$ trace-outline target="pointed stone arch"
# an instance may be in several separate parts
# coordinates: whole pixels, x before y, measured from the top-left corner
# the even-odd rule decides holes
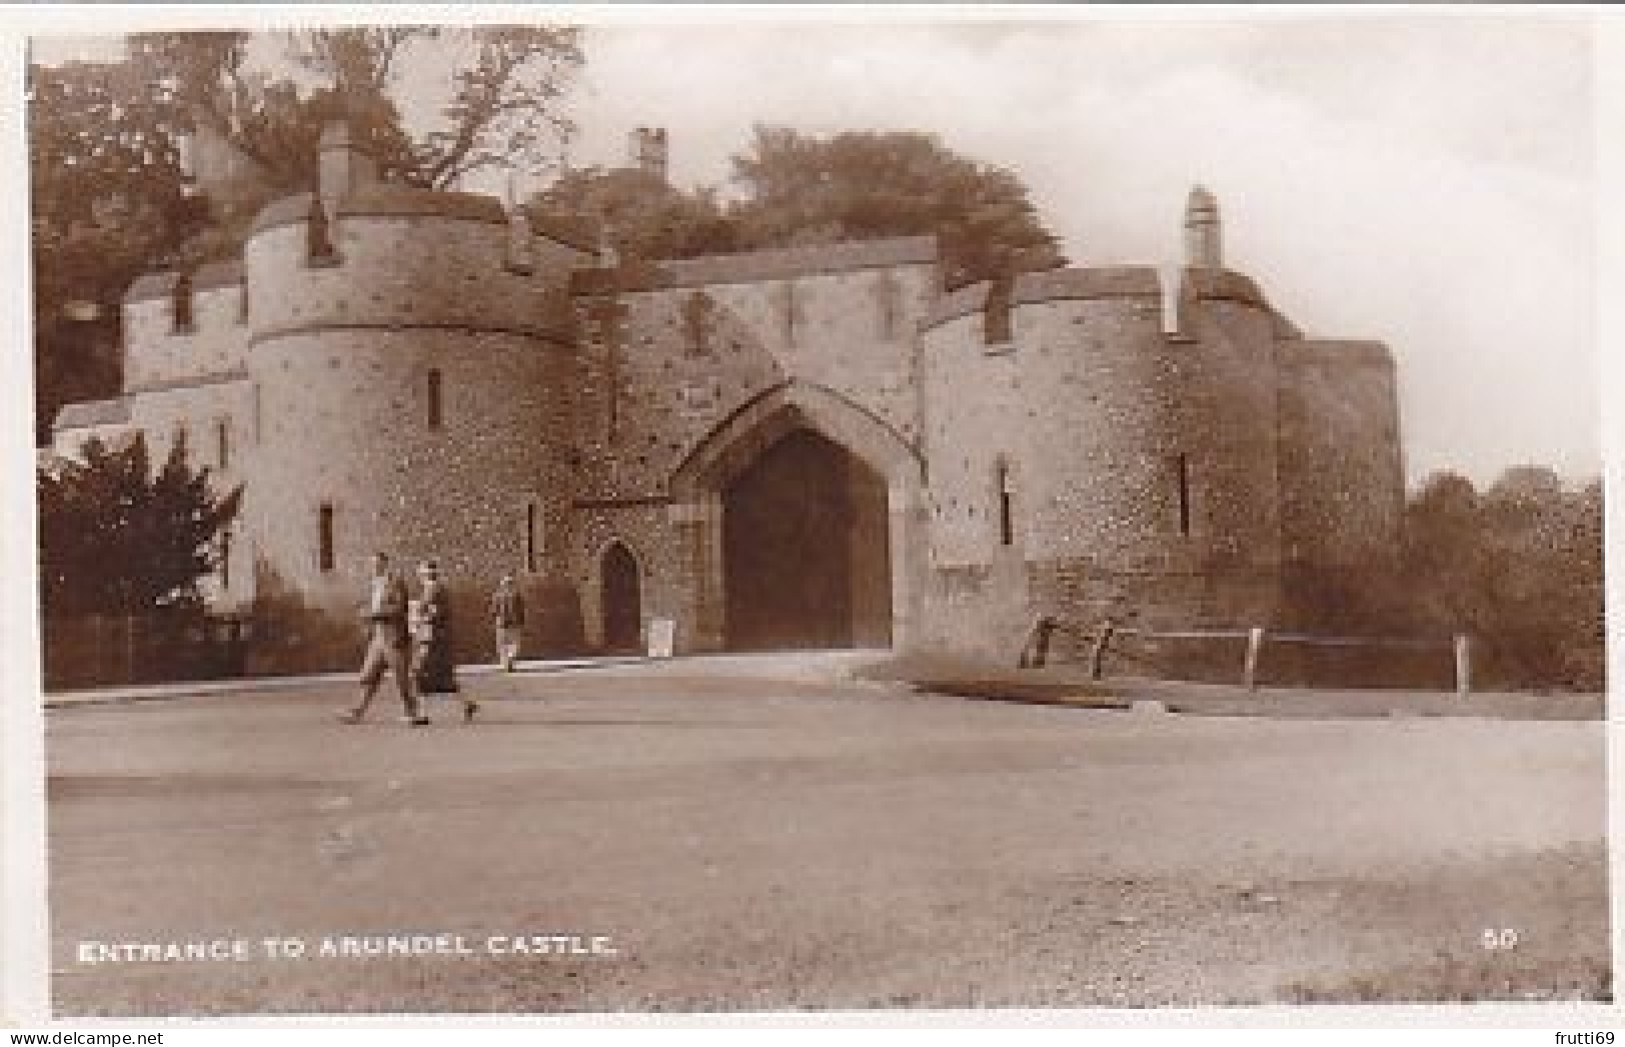
[[[728,557],[724,544],[725,492],[770,450],[798,430],[806,430],[845,452],[878,478],[878,520],[872,528],[883,548],[876,553],[889,573],[889,607],[875,613],[889,614],[888,627],[881,631],[894,647],[906,644],[919,600],[924,555],[922,497],[924,470],[920,452],[884,420],[828,387],[793,379],[770,388],[741,405],[697,443],[670,477],[671,518],[680,530],[683,567],[692,581],[685,617],[693,623],[692,646],[703,651],[730,647],[727,625]]]
[[[689,501],[700,491],[723,484],[744,469],[767,447],[794,428],[809,428],[849,451],[891,482],[911,482],[917,487],[923,480],[923,458],[915,447],[882,419],[826,386],[794,378],[768,389],[742,404],[695,445],[672,475],[668,486],[675,501]]]

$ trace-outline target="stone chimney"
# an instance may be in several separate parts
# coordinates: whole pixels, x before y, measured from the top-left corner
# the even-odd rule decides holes
[[[523,205],[515,205],[509,211],[509,233],[506,266],[510,271],[527,274],[534,271],[536,263],[533,236],[528,214]]]
[[[653,176],[663,182],[667,180],[668,166],[667,133],[664,128],[639,127],[633,131],[630,137],[630,148],[632,167]]]
[[[1192,268],[1218,269],[1223,267],[1220,218],[1217,202],[1212,193],[1200,186],[1195,186],[1189,194],[1184,224],[1187,265]]]
[[[363,186],[375,183],[378,178],[375,161],[358,145],[347,121],[335,121],[328,124],[321,135],[319,147],[319,194],[324,202],[330,204]]]

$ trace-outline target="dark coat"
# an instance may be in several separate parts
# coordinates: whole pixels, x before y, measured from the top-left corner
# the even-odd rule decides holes
[[[444,583],[436,581],[425,585],[419,595],[414,634],[416,653],[414,661],[418,690],[424,694],[455,693],[459,690],[452,653],[452,622],[449,593]]]

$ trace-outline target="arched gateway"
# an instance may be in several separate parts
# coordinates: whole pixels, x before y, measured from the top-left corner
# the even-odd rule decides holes
[[[724,642],[732,650],[889,646],[891,639],[891,588],[886,489],[883,479],[857,457],[810,428],[797,428],[781,437],[722,490],[723,518]]]
[[[904,640],[914,598],[911,531],[920,490],[920,465],[915,452],[887,424],[825,387],[792,380],[750,401],[708,436],[673,476],[672,493],[684,511],[697,602],[695,646],[704,649],[747,650],[891,646]]]

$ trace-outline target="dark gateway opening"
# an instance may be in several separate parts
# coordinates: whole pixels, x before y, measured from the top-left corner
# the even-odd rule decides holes
[[[723,535],[726,595],[726,644],[730,650],[800,649],[889,646],[891,641],[891,587],[886,484],[876,472],[846,450],[811,430],[795,429],[770,447],[724,491]]]

